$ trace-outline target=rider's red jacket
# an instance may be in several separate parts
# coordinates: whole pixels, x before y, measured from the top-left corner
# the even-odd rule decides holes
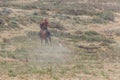
[[[48,23],[49,22],[45,21],[41,23],[40,26],[42,28],[47,29],[48,25]]]

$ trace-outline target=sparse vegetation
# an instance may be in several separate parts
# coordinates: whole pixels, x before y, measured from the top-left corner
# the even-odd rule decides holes
[[[13,11],[7,8],[3,8],[2,12],[1,13],[1,14],[6,16],[7,15],[11,14],[12,12]]]
[[[11,29],[19,28],[19,23],[17,21],[13,20],[11,22],[10,20],[9,26],[13,28]]]
[[[4,19],[1,18],[0,21],[0,25],[2,28],[5,23]]]
[[[92,22],[96,24],[96,23],[99,24],[104,24],[108,22],[102,18],[98,17],[94,16],[96,17],[93,17]]]
[[[100,12],[102,13],[97,13],[96,16],[99,16],[97,17],[104,19],[102,20],[113,21],[115,20],[114,13],[112,12]]]
[[[91,36],[98,35],[100,34],[95,31],[86,31],[85,34]]]
[[[73,0],[21,0],[1,0],[0,3],[0,73],[0,79],[5,80],[3,79],[10,80],[15,79],[26,80],[31,80],[35,79],[40,80],[64,80],[68,79],[72,80],[76,79],[80,80],[84,79],[87,80],[89,79],[94,80],[98,79],[107,80],[114,80],[119,79],[119,75],[120,49],[119,51],[120,45],[119,37],[120,33],[119,28],[119,23],[120,15],[119,13],[120,9],[119,0]],[[39,32],[39,24],[44,18],[48,18],[50,27],[47,29],[51,31],[52,39],[52,44],[46,46],[46,45],[40,43]],[[84,47],[81,48],[75,45],[81,45]],[[112,35],[113,39],[108,37]],[[114,77],[110,76],[114,73]],[[90,51],[91,48],[94,51]]]
[[[65,30],[65,29],[61,23],[57,21],[52,21],[50,24],[51,28],[54,28],[60,30]]]

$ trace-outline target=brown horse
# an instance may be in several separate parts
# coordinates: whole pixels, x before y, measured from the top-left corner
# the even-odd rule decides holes
[[[51,37],[50,32],[46,29],[41,28],[40,32],[41,44],[42,44],[44,39],[46,45],[47,44],[50,42],[51,44]]]

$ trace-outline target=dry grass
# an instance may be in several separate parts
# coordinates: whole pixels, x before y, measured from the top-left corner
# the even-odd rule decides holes
[[[120,63],[120,49],[119,51],[120,46],[119,37],[118,39],[119,33],[119,29],[115,29],[119,24],[119,15],[117,18],[113,11],[119,12],[120,8],[119,7],[119,0],[101,0],[103,1],[98,0],[90,2],[86,2],[82,0],[64,0],[63,2],[60,0],[44,0],[44,2],[40,2],[43,0],[39,0],[34,2],[29,0],[24,1],[16,0],[5,0],[7,1],[2,0],[0,3],[0,20],[4,21],[4,24],[0,25],[0,40],[1,38],[0,45],[0,79],[5,80],[12,80],[10,79],[19,80],[65,80],[69,79],[74,80],[102,80],[117,80],[120,78],[119,74],[120,70],[119,68],[120,66],[119,61]],[[39,27],[37,24],[45,17],[49,18],[51,26],[50,30],[52,35],[52,41],[53,39],[52,45],[45,46],[40,44],[40,40],[38,35]],[[85,45],[85,44],[93,46],[98,44],[101,48],[94,52],[89,53],[86,49],[82,49],[75,46],[75,44],[78,44],[79,42]],[[109,28],[117,35],[113,35],[114,39],[109,39],[104,31]],[[111,29],[113,28],[116,30]]]
[[[15,79],[17,78],[18,80],[22,78],[21,77],[24,79],[30,79],[32,80],[34,76],[34,79],[43,79],[42,77],[44,76],[44,79],[51,80],[56,79],[60,80],[63,79],[84,79],[84,78],[88,79],[90,78],[94,80],[95,79],[98,77],[101,79],[113,79],[113,80],[116,79],[118,72],[118,71],[113,70],[120,65],[118,64],[117,64],[119,61],[119,52],[115,52],[119,50],[116,48],[112,48],[113,50],[111,51],[108,50],[104,52],[105,51],[99,51],[96,53],[86,53],[86,51],[72,47],[69,42],[69,47],[71,46],[72,49],[70,50],[64,46],[63,47],[64,44],[61,46],[56,45],[60,43],[56,42],[57,40],[54,39],[54,43],[52,47],[48,46],[40,46],[39,39],[37,35],[37,32],[28,32],[28,35],[26,36],[17,37],[10,40],[10,43],[15,46],[16,46],[16,50],[12,52],[4,52],[7,53],[7,58],[9,58],[9,60],[7,61],[1,61],[1,66],[0,70],[2,71],[4,75],[7,75],[8,79],[14,78]],[[106,66],[109,62],[109,65],[113,64],[117,66],[116,67],[110,66],[106,71],[105,64]],[[6,44],[0,45],[4,48],[8,46],[8,43],[4,43]],[[113,74],[117,74],[115,76],[115,78],[112,78],[110,75],[111,73]],[[4,58],[6,56],[2,54],[0,56]],[[93,35],[94,33],[96,36],[96,33],[92,32],[93,33],[89,32]],[[2,75],[1,76],[4,80],[4,76]],[[9,61],[12,59],[14,59],[13,61]],[[29,77],[28,78],[29,75],[34,75]],[[117,53],[115,54],[113,56],[113,53]],[[116,63],[114,63],[112,62],[116,61]],[[74,51],[70,51],[74,49]],[[86,34],[88,33],[87,31]],[[55,50],[52,49],[54,48]],[[106,58],[107,56],[107,60]]]

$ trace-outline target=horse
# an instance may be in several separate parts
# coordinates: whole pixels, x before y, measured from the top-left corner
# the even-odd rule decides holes
[[[41,28],[39,35],[40,35],[41,43],[42,44],[44,39],[45,43],[45,44],[49,44],[49,41],[51,44],[51,36],[49,31],[48,30],[48,29]]]

